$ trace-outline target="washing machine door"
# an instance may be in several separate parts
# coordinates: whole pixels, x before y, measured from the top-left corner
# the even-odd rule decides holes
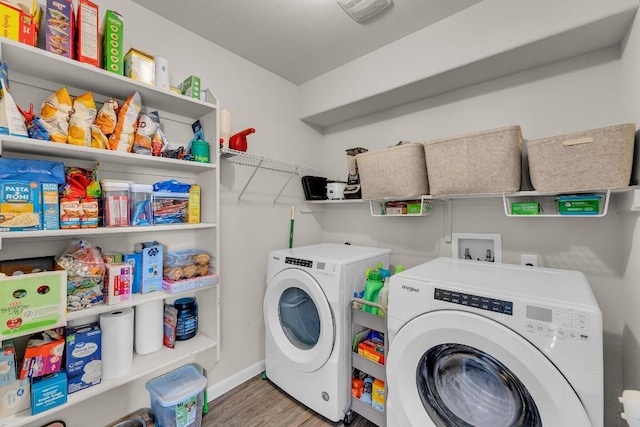
[[[266,330],[283,356],[289,360],[292,367],[301,372],[312,372],[321,368],[327,361],[332,353],[335,337],[335,328],[333,315],[328,301],[320,285],[311,275],[301,269],[291,268],[282,271],[274,276],[267,285],[264,302],[264,311]]]
[[[391,343],[387,361],[388,394],[388,426],[493,427],[591,426],[588,416],[578,396],[559,370],[535,347],[522,337],[498,322],[476,314],[460,311],[445,310],[427,313],[413,319],[401,328]]]

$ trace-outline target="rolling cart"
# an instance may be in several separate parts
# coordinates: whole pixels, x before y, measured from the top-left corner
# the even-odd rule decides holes
[[[351,308],[351,338],[354,339],[357,327],[362,327],[372,329],[384,334],[385,338],[384,345],[385,358],[388,352],[387,344],[386,309],[380,305],[360,298],[352,298],[351,303],[352,307],[354,302],[376,308],[384,314],[381,316],[363,311],[361,308]],[[350,410],[346,413],[343,421],[344,425],[349,425],[353,420],[355,412],[380,427],[386,427],[386,418],[385,413],[353,396],[351,396],[351,405]],[[368,359],[358,354],[357,351],[352,351],[351,358],[351,373],[354,368],[373,377],[384,381],[385,407],[386,409],[386,397],[387,393],[386,374],[386,366]],[[351,378],[349,378],[349,389],[351,389]]]

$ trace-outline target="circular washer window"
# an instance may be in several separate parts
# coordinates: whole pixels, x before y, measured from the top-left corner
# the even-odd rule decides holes
[[[503,364],[489,355],[473,347],[464,345],[447,343],[436,346],[427,351],[420,360],[417,370],[417,385],[421,401],[426,410],[437,425],[441,426],[470,427],[542,427],[541,419],[533,398],[519,379]]]
[[[317,344],[320,334],[320,319],[317,308],[311,297],[302,289],[295,287],[289,287],[282,294],[279,301],[279,316],[281,325],[285,335],[293,345],[302,350],[308,350],[312,348]]]

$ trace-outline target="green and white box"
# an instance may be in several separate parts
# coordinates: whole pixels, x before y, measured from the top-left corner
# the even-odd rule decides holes
[[[124,75],[123,58],[123,16],[113,10],[106,10],[103,22],[103,68],[118,75]]]
[[[183,95],[197,99],[201,100],[201,82],[200,78],[194,75],[191,75],[181,83],[180,87]]]

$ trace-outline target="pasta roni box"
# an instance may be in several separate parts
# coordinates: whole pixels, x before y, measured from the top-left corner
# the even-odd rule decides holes
[[[36,182],[21,181],[13,180],[0,180],[0,231],[33,231],[42,229],[41,217],[41,193],[40,184]]]

